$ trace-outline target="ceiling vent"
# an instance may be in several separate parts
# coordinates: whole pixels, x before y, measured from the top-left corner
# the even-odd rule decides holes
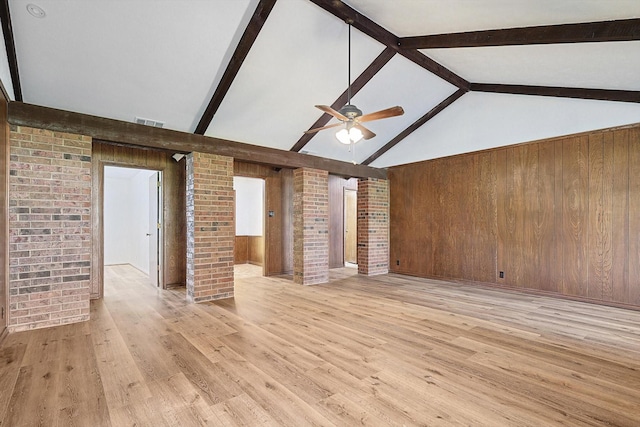
[[[161,128],[164,126],[164,122],[148,119],[137,117],[135,119],[135,123],[149,126],[154,127]]]

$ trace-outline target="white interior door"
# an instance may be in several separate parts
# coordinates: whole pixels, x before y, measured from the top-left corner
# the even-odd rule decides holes
[[[149,241],[149,277],[152,285],[157,287],[161,286],[162,281],[161,274],[161,233],[161,188],[160,173],[157,172],[149,177],[149,229],[148,233]]]

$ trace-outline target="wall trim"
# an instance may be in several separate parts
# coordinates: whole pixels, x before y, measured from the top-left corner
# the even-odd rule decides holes
[[[406,272],[394,271],[389,271],[389,275],[393,275],[402,276],[420,279],[433,280],[453,284],[467,285],[482,288],[503,290],[512,293],[525,294],[548,297],[555,299],[561,299],[591,304],[599,306],[606,306],[636,311],[640,312],[640,306],[610,301],[601,300],[558,293],[550,291],[538,290],[530,288],[516,287],[487,282],[476,281],[461,279],[453,279],[441,276],[430,275],[420,276]]]

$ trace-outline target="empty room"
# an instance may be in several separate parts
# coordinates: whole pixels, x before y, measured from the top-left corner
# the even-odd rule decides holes
[[[3,47],[0,59],[0,426],[640,426],[640,2],[633,0],[341,0],[151,0],[109,1],[5,0],[0,6]]]

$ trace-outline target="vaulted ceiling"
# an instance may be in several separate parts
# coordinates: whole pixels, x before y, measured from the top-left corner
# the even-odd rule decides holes
[[[640,122],[640,1],[636,0],[322,0],[90,0],[5,0],[1,13],[6,51],[0,55],[0,79],[12,100],[130,122],[137,117],[163,122],[165,128],[278,149],[299,151],[323,157],[384,167],[595,129]],[[346,102],[348,29],[347,20],[353,21],[351,69],[355,105],[366,113],[397,105],[404,107],[405,115],[366,124],[378,136],[357,144],[353,154],[335,139],[333,129],[306,136],[303,131],[336,121],[313,106],[321,103],[338,109]],[[39,6],[45,17],[32,16],[29,5]]]

